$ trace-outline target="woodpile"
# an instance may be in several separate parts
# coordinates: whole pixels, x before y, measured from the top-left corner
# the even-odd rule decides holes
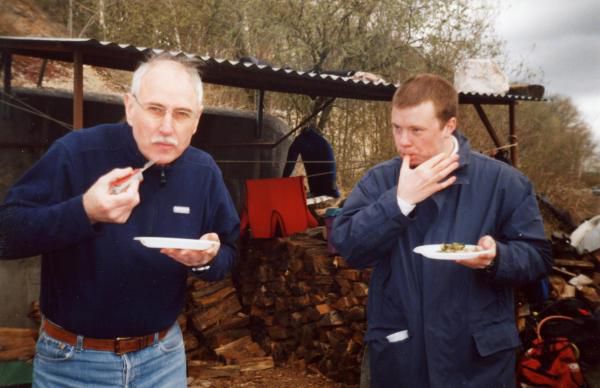
[[[553,272],[549,277],[551,287],[550,298],[555,300],[572,297],[580,298],[594,308],[600,308],[600,251],[578,253],[571,245],[567,234],[560,232],[554,232],[551,237],[553,248],[553,255],[554,261]]]
[[[209,283],[191,276],[188,280],[188,307],[178,320],[182,329],[188,362],[188,373],[190,377],[204,379],[235,376],[245,371],[266,369],[274,366],[273,360],[257,343],[252,340],[249,325],[250,320],[248,315],[243,313],[236,289],[230,277],[219,282]]]
[[[16,360],[27,361],[33,359],[35,351],[35,346],[38,336],[38,329],[4,327],[0,327],[0,361],[12,361]],[[35,301],[30,304],[30,310],[29,317],[39,326],[41,319],[38,301]]]
[[[365,309],[368,292],[369,272],[349,269],[342,258],[329,254],[325,241],[299,234],[288,238],[250,241],[241,260],[239,273],[241,281],[240,289],[243,307],[249,312],[252,328],[262,347],[278,362],[289,361],[310,369],[317,369],[325,375],[337,381],[353,384],[358,383],[364,336],[366,329]]]
[[[37,330],[22,328],[8,328],[2,327],[0,330],[0,361],[22,360],[24,361],[32,359],[35,351],[35,344],[37,337]]]

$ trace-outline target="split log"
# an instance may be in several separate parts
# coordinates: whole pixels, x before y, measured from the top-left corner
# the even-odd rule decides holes
[[[287,329],[287,328],[283,326],[276,325],[267,328],[267,331],[270,337],[274,339],[281,340],[288,338],[291,336],[291,331]]]
[[[183,337],[184,345],[186,352],[189,352],[194,350],[198,348],[199,346],[199,342],[197,338],[194,334],[187,332],[189,333],[183,333]]]
[[[37,331],[32,329],[12,328],[0,328],[0,361],[21,360],[27,360],[33,358],[35,351],[35,347],[37,335]]]
[[[225,317],[228,317],[237,313],[241,310],[241,306],[235,294],[231,294],[220,303],[203,310],[201,309],[192,313],[192,321],[194,326],[198,331],[202,331],[216,324]]]
[[[595,266],[594,265],[594,264],[584,260],[561,259],[556,259],[555,257],[554,261],[554,265],[558,267],[571,267],[576,268],[593,270]]]
[[[353,292],[355,296],[360,298],[363,297],[363,298],[368,296],[368,285],[364,283],[358,282],[354,283],[353,284]]]
[[[217,282],[210,282],[199,279],[194,277],[192,284],[192,290],[191,292],[199,297],[212,294],[218,291],[223,288],[232,286],[233,284],[230,278],[225,279]]]
[[[239,365],[241,372],[256,371],[261,370],[270,369],[274,368],[274,362],[273,358],[269,356],[270,357],[256,357],[246,358],[239,361]]]
[[[232,360],[237,361],[253,357],[264,357],[265,355],[264,351],[260,347],[260,346],[253,341],[250,336],[246,336],[215,349],[216,354],[225,358],[229,362]]]
[[[188,374],[190,377],[202,379],[223,378],[232,378],[240,375],[240,365],[208,365],[204,362],[193,360],[188,362],[187,369]]]
[[[206,307],[214,305],[220,302],[231,295],[236,293],[235,287],[230,286],[222,288],[211,294],[206,294],[198,292],[192,292],[191,295],[195,305],[199,307]]]
[[[187,329],[187,315],[183,314],[180,314],[177,319],[177,321],[180,327],[182,332],[185,332]]]
[[[326,314],[319,320],[318,325],[319,326],[334,326],[343,325],[345,322],[343,318],[340,313],[336,310],[335,310]]]

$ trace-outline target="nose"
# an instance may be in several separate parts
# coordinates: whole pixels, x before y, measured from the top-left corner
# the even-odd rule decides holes
[[[174,131],[173,121],[173,117],[171,112],[166,112],[162,119],[159,129],[160,133],[164,135],[168,135],[173,133]]]
[[[404,147],[407,147],[411,145],[411,141],[409,133],[409,131],[405,130],[399,130],[397,134],[398,144]]]

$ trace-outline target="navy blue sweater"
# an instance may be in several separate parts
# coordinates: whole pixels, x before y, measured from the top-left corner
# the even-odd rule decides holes
[[[153,166],[145,172],[140,188],[140,201],[125,224],[99,223],[91,226],[83,207],[82,195],[100,177],[116,167],[141,167],[146,161],[138,150],[130,128],[126,123],[94,127],[71,133],[56,141],[47,152],[12,188],[0,210],[0,258],[15,258],[42,254],[41,311],[47,318],[73,332],[91,337],[106,338],[144,335],[170,327],[183,308],[188,268],[154,249],[147,248],[132,239],[137,236],[159,236],[197,239],[205,233],[214,232],[220,236],[221,247],[209,270],[199,275],[206,280],[219,280],[231,269],[236,254],[235,243],[239,234],[239,219],[218,167],[206,152],[190,147],[168,167]],[[189,214],[174,213],[174,206],[189,207]],[[161,171],[166,179],[161,183]]]

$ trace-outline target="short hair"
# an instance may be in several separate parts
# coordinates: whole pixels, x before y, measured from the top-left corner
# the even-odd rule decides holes
[[[141,85],[141,81],[144,75],[156,64],[163,61],[169,61],[177,63],[182,66],[184,70],[188,73],[194,85],[193,86],[197,96],[199,105],[202,105],[203,101],[203,88],[198,61],[183,55],[176,56],[168,52],[160,52],[162,53],[150,55],[145,61],[140,64],[133,74],[130,92],[135,95],[139,92]]]
[[[435,111],[436,116],[441,123],[444,124],[453,117],[457,117],[458,107],[458,93],[451,83],[438,75],[425,73],[414,76],[406,80],[395,92],[392,101],[392,107],[399,108],[413,107],[428,101],[432,101]]]

